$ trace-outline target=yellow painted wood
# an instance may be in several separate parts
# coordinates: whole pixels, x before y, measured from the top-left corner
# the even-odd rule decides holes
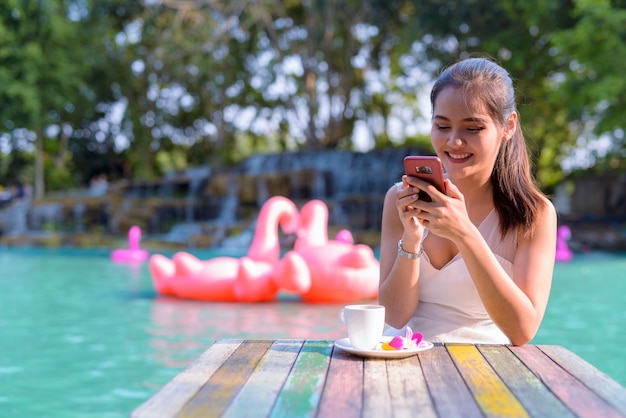
[[[491,367],[475,346],[471,345],[457,344],[459,345],[451,344],[445,346],[453,359],[480,408],[487,417],[528,417],[529,415],[525,409]]]

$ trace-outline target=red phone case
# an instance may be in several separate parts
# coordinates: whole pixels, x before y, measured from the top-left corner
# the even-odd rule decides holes
[[[446,193],[445,180],[442,164],[440,159],[435,156],[406,156],[404,160],[405,173],[410,176],[417,177],[434,185],[440,191],[445,194]],[[430,197],[424,192],[420,192],[420,199],[430,201]]]

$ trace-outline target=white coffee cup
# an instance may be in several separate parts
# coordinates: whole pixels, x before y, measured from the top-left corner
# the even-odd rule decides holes
[[[346,325],[348,336],[353,347],[360,350],[371,350],[375,349],[381,338],[384,329],[385,319],[385,307],[381,305],[365,304],[349,305],[344,307],[340,312],[340,318]]]

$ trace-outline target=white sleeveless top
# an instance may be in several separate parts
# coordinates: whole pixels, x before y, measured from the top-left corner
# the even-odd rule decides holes
[[[425,340],[433,342],[455,342],[507,344],[511,342],[492,321],[483,305],[463,259],[459,253],[439,270],[433,267],[426,253],[422,254],[420,266],[419,293],[419,303],[411,319],[402,329],[388,328],[384,335],[404,335],[406,325],[410,326],[412,330],[421,332]],[[517,245],[517,233],[512,231],[502,238],[499,229],[499,221],[496,211],[492,210],[477,228],[506,272],[512,277],[513,271],[513,261]]]

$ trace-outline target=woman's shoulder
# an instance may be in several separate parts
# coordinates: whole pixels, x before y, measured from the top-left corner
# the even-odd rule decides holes
[[[401,182],[397,182],[390,185],[390,186],[386,192],[385,196],[385,200],[389,199],[393,197],[395,200],[395,198],[397,191],[403,187],[403,183]]]
[[[551,200],[544,195],[541,195],[541,203],[538,208],[537,215],[538,213],[537,220],[540,221],[546,217],[550,219],[554,218],[556,220],[557,213],[554,205]]]
[[[518,238],[519,242],[527,241],[531,243],[538,239],[541,240],[545,237],[549,240],[553,238],[556,239],[557,217],[557,213],[552,201],[542,194],[541,199],[536,211],[530,234],[526,233],[525,234],[521,227],[518,232]]]

